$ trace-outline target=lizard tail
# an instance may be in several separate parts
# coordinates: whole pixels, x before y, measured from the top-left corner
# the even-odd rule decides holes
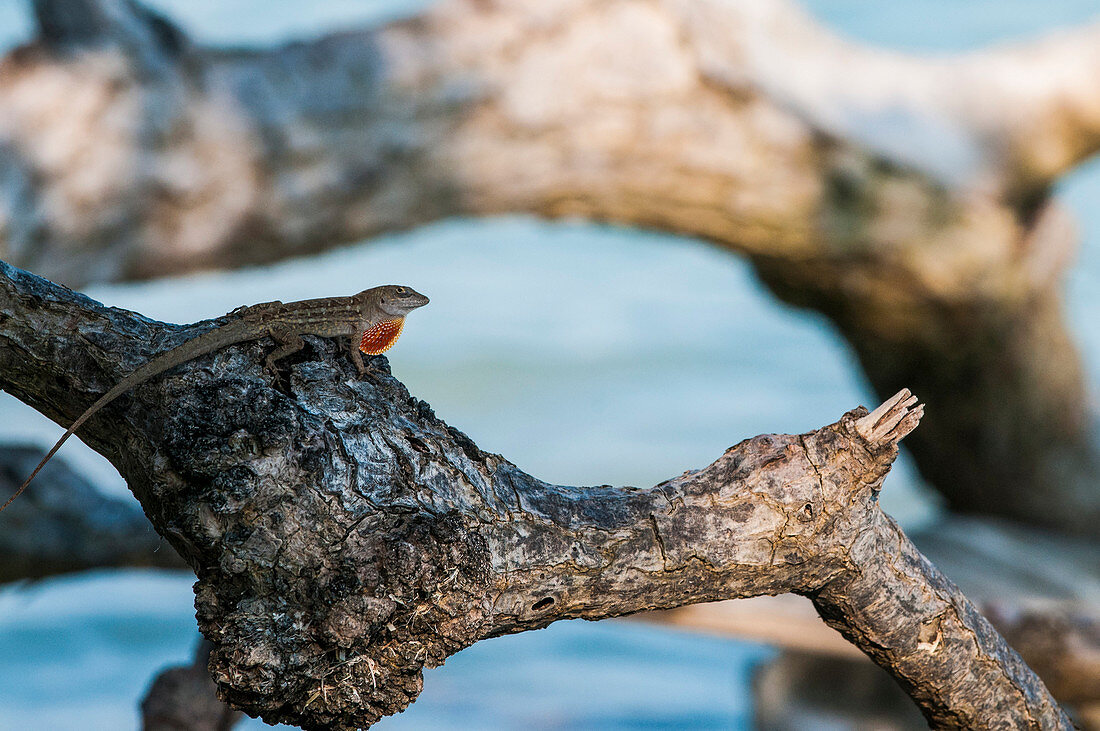
[[[61,447],[85,422],[102,408],[126,392],[150,378],[175,366],[228,345],[251,338],[248,327],[236,321],[198,336],[154,358],[141,366],[109,390],[79,416],[42,459],[18,489],[0,508],[0,513],[22,494],[45,465]]]
[[[93,414],[105,405],[116,398],[121,393],[116,393],[114,388],[98,400],[73,423],[65,433],[46,454],[18,489],[0,507],[0,512],[7,508],[15,499],[24,492],[30,483],[34,479],[44,466],[76,430]]]

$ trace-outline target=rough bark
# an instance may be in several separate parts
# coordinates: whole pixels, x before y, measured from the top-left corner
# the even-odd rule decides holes
[[[1041,610],[1016,613],[998,613],[996,608],[989,608],[998,627],[1029,659],[1050,685],[1059,688],[1059,700],[1081,709],[1100,709],[1100,623],[1095,616],[1066,609],[1059,611]]]
[[[362,379],[333,342],[311,338],[312,349],[292,358],[284,377],[272,380],[259,366],[266,343],[257,341],[202,358],[121,398],[88,422],[80,436],[119,467],[154,525],[195,568],[197,614],[201,631],[214,645],[209,666],[223,698],[248,713],[309,728],[355,728],[405,708],[421,692],[421,672],[481,638],[533,629],[563,618],[597,619],[724,598],[793,592],[811,596],[822,615],[901,682],[933,724],[942,727],[1070,728],[1069,722],[1043,685],[956,588],[920,555],[876,501],[901,437],[916,427],[922,411],[905,391],[870,414],[860,407],[836,423],[803,435],[764,435],[739,443],[710,465],[650,488],[558,486],[540,482],[446,425],[390,375],[385,358],[374,358]],[[176,327],[113,309],[4,264],[0,281],[0,386],[54,418],[67,421],[148,356],[209,328],[212,322]]]
[[[955,571],[962,564],[957,553],[922,549],[926,556],[934,559],[937,567],[951,577],[1036,673],[1059,702],[1076,709],[1100,706],[1100,610],[1096,598],[1095,584],[1075,599],[1038,598],[1031,592],[1019,592],[1010,581],[994,594],[983,592],[980,580],[976,586],[971,573]],[[637,618],[696,630],[753,639],[804,655],[822,657],[821,667],[828,667],[828,659],[864,658],[854,647],[822,622],[812,603],[793,595],[695,605],[641,615]],[[985,555],[1007,547],[1001,540],[975,550],[974,563],[990,565],[990,583],[1002,578],[997,565]],[[1068,571],[1056,561],[1046,565],[1053,580],[1089,580],[1079,572]],[[818,689],[827,688],[841,681],[822,671],[824,681]],[[914,545],[929,545],[927,533],[922,542],[913,535]],[[934,557],[946,555],[949,561],[941,563]]]
[[[24,579],[32,579],[69,572],[108,567],[136,567],[185,568],[185,564],[176,553],[152,528],[138,506],[132,501],[106,496],[60,461],[51,464],[35,483],[35,490],[4,510],[3,528],[0,532],[0,583]],[[0,447],[0,494],[12,495],[41,458],[41,450],[29,447]]]
[[[1050,182],[1100,146],[1099,26],[1006,48],[931,61],[860,47],[827,33],[784,1],[735,3],[704,0],[446,1],[413,20],[258,52],[196,48],[165,20],[117,0],[39,1],[40,39],[10,54],[0,67],[0,250],[7,259],[68,283],[274,261],[450,215],[510,212],[580,216],[695,235],[746,255],[780,298],[828,314],[853,346],[880,396],[912,386],[935,408],[910,444],[919,469],[956,510],[986,513],[1094,534],[1100,522],[1100,456],[1078,356],[1061,311],[1061,278],[1076,242],[1064,215],[1046,196]]]
[[[763,731],[795,731],[827,725],[831,727],[889,729],[893,731],[920,730],[928,727],[906,695],[890,676],[861,657],[826,655],[785,648],[779,655],[753,672],[754,727]],[[1045,612],[1043,618],[1023,617],[1014,619],[996,618],[997,626],[1037,671],[1067,709],[1077,727],[1085,731],[1100,731],[1096,716],[1098,680],[1095,621],[1086,629],[1067,616],[1065,624],[1055,629],[1049,626],[1050,614]],[[1081,662],[1035,664],[1030,657],[1050,657],[1065,650],[1061,647],[1050,647],[1051,629],[1071,643],[1083,641],[1092,648],[1073,652]],[[1040,631],[1044,638],[1037,643],[1028,637],[1029,627]]]

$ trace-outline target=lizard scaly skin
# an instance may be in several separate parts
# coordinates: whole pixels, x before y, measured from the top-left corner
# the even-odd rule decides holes
[[[279,346],[265,357],[265,370],[274,371],[276,361],[300,350],[304,345],[301,335],[313,335],[325,337],[350,337],[350,356],[359,373],[366,371],[360,349],[373,356],[389,350],[400,334],[405,316],[411,311],[428,303],[428,298],[405,286],[386,285],[365,290],[353,296],[325,298],[286,303],[272,302],[239,308],[229,315],[237,317],[222,326],[191,339],[155,357],[121,380],[79,416],[45,456],[16,492],[0,508],[1,512],[23,492],[42,468],[77,429],[102,408],[125,393],[169,369],[203,355],[240,342],[271,336]]]

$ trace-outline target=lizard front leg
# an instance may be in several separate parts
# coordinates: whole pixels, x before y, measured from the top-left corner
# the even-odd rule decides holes
[[[305,344],[299,334],[282,325],[275,325],[268,328],[268,333],[279,345],[265,357],[264,369],[274,375],[278,376],[278,369],[274,362],[288,356],[302,349]]]
[[[363,376],[366,371],[366,367],[360,351],[360,337],[353,335],[349,341],[349,347],[350,357],[358,372],[359,376]]]

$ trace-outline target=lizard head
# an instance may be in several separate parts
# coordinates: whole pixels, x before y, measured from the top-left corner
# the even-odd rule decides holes
[[[425,296],[406,286],[392,285],[385,285],[360,292],[359,298],[365,307],[376,307],[384,313],[397,318],[402,318],[410,312],[429,303],[429,299]]]

